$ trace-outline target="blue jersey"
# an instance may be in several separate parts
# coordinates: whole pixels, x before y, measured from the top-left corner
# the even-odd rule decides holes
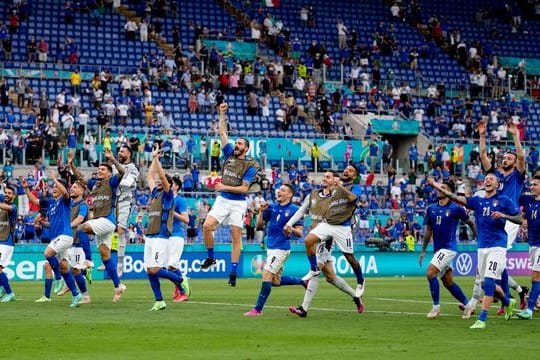
[[[527,222],[528,240],[529,245],[537,247],[540,246],[540,200],[536,200],[534,196],[528,195],[523,195],[520,199],[520,203],[523,207]]]
[[[115,209],[116,203],[116,199],[117,189],[120,183],[120,179],[117,175],[113,175],[108,181],[110,186],[112,190],[112,197],[111,202],[113,205],[109,214],[105,217],[109,220],[114,224],[116,224],[116,213]],[[92,178],[88,182],[88,187],[91,191],[94,187],[100,180]],[[102,181],[106,181],[108,180],[104,180]]]
[[[50,239],[52,240],[61,235],[64,235],[72,237],[73,233],[71,226],[71,199],[62,196],[54,201],[48,210],[48,218],[50,225]]]
[[[185,224],[180,220],[175,217],[173,219],[173,230],[171,236],[180,237],[185,237]],[[184,198],[180,195],[176,195],[174,199],[174,212],[180,214],[187,212],[187,204]]]
[[[508,215],[515,215],[519,214],[519,210],[509,197],[496,195],[489,198],[485,198],[476,196],[466,198],[467,202],[466,207],[475,211],[475,220],[478,238],[478,248],[507,247],[507,235],[505,229],[506,219],[493,219],[491,215],[493,211],[498,211]]]
[[[14,245],[13,240],[13,233],[14,233],[17,221],[17,206],[14,204],[9,204],[11,211],[10,211],[5,215],[8,219],[4,218],[6,221],[7,219],[7,223],[3,223],[2,226],[9,226],[10,231],[9,231],[7,239],[0,239],[0,245],[5,245],[12,246]],[[0,210],[0,211],[4,212],[6,210]]]
[[[231,200],[245,200],[247,195],[237,193],[227,192],[221,192],[220,194],[223,198]],[[256,168],[252,166],[248,168],[248,169],[245,173],[242,178],[243,182],[251,183],[256,175]],[[233,146],[230,144],[226,144],[223,148],[223,154],[226,160],[227,159],[232,156],[233,156],[234,150]]]
[[[434,250],[435,252],[441,249],[446,249],[454,251],[457,251],[456,231],[460,221],[468,220],[468,216],[464,208],[454,203],[450,202],[443,206],[437,203],[433,204],[428,207],[426,216],[424,219],[424,225],[428,226],[432,229]]]
[[[157,188],[154,188],[151,193],[150,203],[156,198],[162,194],[162,199],[163,213],[161,219],[160,231],[156,234],[147,235],[147,237],[159,238],[168,239],[171,235],[168,230],[167,225],[168,212],[173,210],[174,200],[174,193],[171,187],[167,193],[163,190],[159,192]]]
[[[283,229],[286,224],[298,209],[298,206],[291,203],[282,206],[282,205],[275,203],[269,206],[263,213],[263,219],[267,224],[267,249],[273,249],[290,250],[290,243],[289,238],[283,233]],[[293,225],[295,226],[302,225],[302,220]]]
[[[73,207],[78,205],[80,201],[80,203],[78,216],[83,216],[83,222],[84,222],[89,219],[88,218],[89,212],[89,208],[87,204],[84,200],[80,200],[79,202],[72,202],[71,206]],[[82,247],[81,242],[86,241],[90,241],[89,237],[87,233],[82,231],[78,231],[76,235],[79,239],[79,241],[73,243],[73,247]]]
[[[511,199],[516,205],[519,204],[519,199],[522,192],[523,186],[525,179],[525,173],[521,173],[515,168],[511,173],[506,176],[499,171],[495,171],[494,173],[499,179],[499,186],[497,190],[499,195],[505,196]]]

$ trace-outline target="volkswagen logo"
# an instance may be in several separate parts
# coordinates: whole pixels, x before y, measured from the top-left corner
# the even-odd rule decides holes
[[[473,261],[472,257],[468,254],[466,253],[462,253],[460,254],[459,254],[455,261],[455,265],[457,273],[461,275],[469,275],[472,269],[473,265]]]

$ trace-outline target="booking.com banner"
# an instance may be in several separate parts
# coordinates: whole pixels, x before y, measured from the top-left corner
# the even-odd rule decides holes
[[[419,252],[356,252],[356,256],[366,276],[423,276],[430,262],[432,253],[426,254],[422,268],[418,263]],[[33,251],[21,251],[24,247],[16,247],[12,260],[5,271],[9,279],[20,280],[40,280],[44,278],[43,266],[46,261],[43,257],[43,250],[38,247],[33,247]],[[180,271],[186,274],[191,278],[227,278],[231,268],[230,263],[230,252],[216,251],[216,265],[209,269],[204,270],[199,268],[207,253],[203,251],[188,251],[183,254],[180,264]],[[240,261],[239,272],[239,277],[261,277],[266,258],[266,251],[243,251]],[[146,273],[144,268],[142,247],[136,251],[130,251],[126,253],[123,279],[146,279]],[[285,265],[284,274],[290,276],[303,276],[310,268],[304,251],[299,249],[292,252]],[[474,276],[477,264],[476,252],[460,252],[454,262],[454,274],[460,276]],[[507,259],[507,267],[511,275],[530,275],[527,252],[508,252]],[[353,276],[352,270],[346,259],[339,251],[334,251],[333,256],[333,265],[336,273],[341,276]],[[95,279],[102,277],[105,273],[95,270],[100,263],[99,254],[93,254],[96,267],[93,274]]]

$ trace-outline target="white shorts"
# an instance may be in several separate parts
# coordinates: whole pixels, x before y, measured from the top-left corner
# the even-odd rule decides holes
[[[358,223],[359,225],[359,229],[369,229],[369,220],[359,220]]]
[[[95,235],[96,244],[99,248],[99,246],[104,245],[111,250],[112,242],[112,235],[115,230],[115,224],[108,219],[102,217],[100,218],[93,219],[86,221],[90,225]]]
[[[60,235],[54,239],[46,246],[54,250],[59,261],[64,260],[64,259],[69,261],[68,250],[72,247],[73,241],[73,237],[65,235]]]
[[[226,199],[221,196],[218,196],[208,215],[216,219],[220,225],[229,225],[236,226],[242,228],[244,227],[244,219],[247,207],[247,202],[244,200],[232,200]]]
[[[0,245],[0,267],[6,268],[8,267],[12,257],[14,249],[14,246],[10,245]]]
[[[439,269],[439,276],[441,277],[449,270],[453,269],[452,264],[453,259],[456,257],[457,253],[458,252],[446,249],[439,249],[434,255],[430,263],[438,269]]]
[[[267,252],[266,262],[264,268],[264,269],[275,275],[280,271],[283,267],[284,262],[286,261],[290,254],[290,250],[274,249],[268,249]]]
[[[317,263],[318,265],[323,266],[328,263],[333,261],[333,259],[331,255],[333,248],[333,242],[330,249],[331,250],[327,249],[325,242],[322,242],[317,245],[316,251]]]
[[[520,225],[513,223],[509,221],[506,221],[505,228],[505,230],[507,234],[507,249],[513,248],[512,247],[512,246],[517,236],[520,226]]]
[[[321,222],[309,233],[315,235],[319,238],[321,242],[331,239],[333,239],[334,242],[343,253],[352,254],[353,250],[352,231],[350,226],[335,225],[331,225],[325,222]]]
[[[145,237],[144,256],[144,264],[145,268],[163,268],[167,266],[168,258],[168,239],[164,238],[159,238]]]
[[[180,265],[180,260],[183,252],[185,241],[183,237],[177,236],[171,236],[168,241],[168,267],[173,267],[171,268],[179,269]]]
[[[534,247],[530,247],[529,252],[529,260],[532,271],[540,272],[540,247],[532,246]]]
[[[485,277],[491,278],[496,280],[500,280],[502,273],[506,267],[506,255],[507,251],[506,248],[500,247],[494,247],[490,248],[482,248],[478,249],[478,272],[481,280],[483,281]]]
[[[86,257],[84,251],[81,247],[73,247],[68,251],[68,255],[70,266],[73,268],[83,270],[81,269],[86,269],[86,265],[84,264],[86,260]]]
[[[116,213],[117,223],[118,227],[120,227],[127,230],[127,226],[131,209],[131,201],[122,201],[124,202],[119,202],[117,205],[117,215]]]

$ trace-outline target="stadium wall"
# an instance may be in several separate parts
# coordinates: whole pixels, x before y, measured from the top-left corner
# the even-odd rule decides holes
[[[398,252],[356,251],[355,254],[359,261],[366,276],[423,276],[429,263],[429,255],[421,268],[418,264],[419,252]],[[182,257],[180,270],[185,273],[191,278],[227,278],[230,267],[230,255],[229,245],[216,245],[216,252],[217,264],[210,269],[202,270],[199,265],[206,256],[206,252],[201,244],[186,248]],[[21,245],[16,247],[11,262],[5,271],[9,278],[15,280],[40,280],[44,278],[43,264],[47,261],[43,258],[44,245]],[[259,245],[245,245],[240,261],[239,272],[240,277],[256,278],[261,276],[266,254]],[[123,279],[145,279],[146,275],[143,263],[143,245],[129,245],[126,254]],[[508,252],[507,261],[507,266],[511,275],[529,275],[531,270],[528,261],[527,244],[517,244],[514,251]],[[454,274],[460,276],[474,276],[476,268],[476,252],[472,251],[472,246],[462,248],[454,263]],[[284,273],[290,276],[302,276],[306,273],[308,266],[303,245],[295,245],[286,264]],[[334,251],[334,268],[339,276],[353,276],[353,273],[345,258],[339,251]],[[94,268],[93,279],[102,279],[105,275]],[[93,260],[99,265],[99,253],[93,253]]]

